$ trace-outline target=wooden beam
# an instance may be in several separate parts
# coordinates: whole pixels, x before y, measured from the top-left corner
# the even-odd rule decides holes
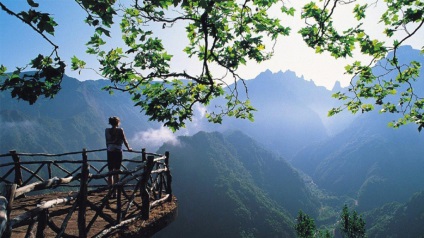
[[[22,223],[26,222],[26,220],[30,219],[34,219],[42,210],[47,209],[48,209],[59,204],[65,203],[75,199],[75,197],[71,196],[69,196],[65,198],[59,198],[45,202],[44,202],[35,208],[24,213],[10,220],[10,226],[13,228],[19,227]]]
[[[0,237],[3,237],[3,233],[6,231],[7,227],[7,204],[8,204],[7,200],[4,196],[0,196]]]
[[[87,196],[87,189],[89,173],[88,167],[89,168],[86,149],[84,147],[83,151],[82,158],[83,163],[81,167],[81,171],[80,190],[78,200],[79,205],[78,216],[78,220],[79,238],[86,238],[87,236],[86,225],[86,218]]]
[[[76,208],[78,204],[79,203],[75,202],[74,203],[72,207],[69,211],[64,220],[60,228],[60,233],[59,231],[56,237],[57,238],[63,237],[65,231],[68,223],[73,214],[76,210]]]
[[[152,207],[150,208],[153,208],[164,203],[165,201],[166,203],[169,199],[169,197],[173,197],[169,194],[165,195],[163,198],[153,201],[155,202],[152,202],[150,206]]]
[[[24,166],[21,165],[21,169],[26,171],[32,175],[25,181],[21,184],[21,186],[28,183],[32,178],[36,177],[38,180],[43,181],[45,180],[39,176],[38,173],[42,168],[42,167],[46,164],[42,163],[35,172],[29,169]]]
[[[25,238],[36,238],[36,228],[35,223],[36,225],[36,220],[31,220],[31,222],[28,226]]]
[[[21,186],[23,182],[21,168],[20,163],[20,159],[15,150],[10,150],[12,151],[9,151],[12,156],[13,160],[14,160],[15,176],[15,180],[14,182],[19,186]]]
[[[145,167],[144,172],[142,176],[140,190],[142,203],[142,207],[141,211],[142,217],[143,220],[147,220],[149,219],[150,205],[150,196],[147,190],[147,183],[150,177],[150,175],[154,165],[154,156],[148,156],[147,161],[147,163]]]
[[[107,237],[107,235],[115,230],[120,228],[137,220],[142,215],[138,215],[140,216],[137,216],[127,220],[125,220],[116,225],[104,230],[95,236],[94,238],[98,238]]]
[[[111,225],[116,223],[114,219],[109,215],[105,213],[103,213],[101,209],[100,209],[96,206],[90,202],[87,202],[87,205],[90,206],[91,209],[96,211],[96,216],[98,213],[98,216],[102,217],[105,221],[109,222]]]
[[[50,188],[58,186],[61,184],[67,184],[79,178],[75,177],[59,178],[55,177],[48,180],[41,182],[42,181],[37,182],[21,187],[17,189],[15,194],[15,198],[20,196],[23,194],[33,191],[41,190]]]
[[[47,227],[48,219],[48,210],[46,209],[43,210],[39,212],[37,220],[38,220],[37,229],[36,237],[38,238],[42,238],[46,237],[45,232],[45,228]]]
[[[166,158],[165,161],[165,167],[167,168],[166,175],[166,189],[165,187],[166,193],[170,195],[168,199],[168,202],[172,201],[173,192],[172,191],[172,177],[171,172],[169,168],[169,164],[170,154],[167,150],[165,153]]]
[[[13,206],[14,200],[14,195],[16,191],[17,185],[18,184],[11,184],[8,188],[6,197],[8,202],[7,207],[7,218],[9,222],[9,224],[4,232],[2,237],[3,237],[7,238],[11,236],[12,232],[12,227],[10,223],[10,217]]]

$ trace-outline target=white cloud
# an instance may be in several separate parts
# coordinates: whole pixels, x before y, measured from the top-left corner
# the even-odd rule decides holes
[[[186,135],[195,133],[200,130],[201,130],[202,126],[202,122],[206,121],[204,120],[206,115],[207,109],[205,106],[198,103],[197,102],[194,106],[194,115],[191,122],[189,122],[184,130]]]
[[[199,120],[205,117],[206,113],[207,110],[205,106],[201,104],[195,104],[194,107],[195,112],[198,112],[199,113],[197,117],[196,116],[196,120]],[[197,113],[194,114],[197,115]]]
[[[170,143],[173,145],[178,145],[179,143],[176,135],[169,129],[165,127],[161,127],[157,129],[154,129],[150,128],[146,131],[142,131],[137,133],[130,139],[130,143],[134,150],[135,149],[141,148],[145,148],[149,151],[157,150],[163,143]]]
[[[165,143],[170,143],[170,144],[179,146],[180,144],[177,136],[190,136],[200,131],[205,129],[203,124],[207,123],[205,119],[206,111],[207,110],[205,106],[198,104],[194,104],[194,115],[191,122],[188,121],[185,128],[181,128],[181,129],[174,133],[168,128],[163,126],[156,129],[150,128],[144,131],[137,132],[133,137],[128,140],[133,149],[138,150],[141,148],[146,148],[150,152],[157,150],[161,146]]]

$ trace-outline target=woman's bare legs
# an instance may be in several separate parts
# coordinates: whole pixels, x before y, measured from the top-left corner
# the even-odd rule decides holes
[[[108,177],[108,185],[110,186],[114,184],[113,176],[111,175],[109,176]]]

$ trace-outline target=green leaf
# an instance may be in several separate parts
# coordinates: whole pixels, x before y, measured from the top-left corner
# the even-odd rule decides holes
[[[109,37],[110,37],[110,31],[105,29],[102,27],[97,27],[96,30],[95,30],[98,35],[100,35],[104,34]]]
[[[79,59],[75,56],[74,55],[71,59],[71,68],[72,70],[76,70],[85,68],[86,63],[83,61]]]
[[[4,75],[7,70],[7,69],[2,63],[0,66],[0,75]]]
[[[33,0],[27,0],[27,3],[32,7],[39,7],[39,4],[34,2]]]

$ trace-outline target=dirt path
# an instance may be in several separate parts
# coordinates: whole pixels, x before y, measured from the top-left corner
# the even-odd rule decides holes
[[[117,232],[107,237],[148,237],[165,227],[176,218],[177,212],[177,201],[175,198],[170,202],[165,203],[155,208],[151,209],[149,220],[144,221],[138,220],[131,224],[125,226]],[[58,198],[66,197],[69,193],[50,193],[50,194],[31,196],[15,200],[13,204],[13,209],[11,215],[11,219],[23,213],[33,209],[44,201],[49,201]],[[72,204],[61,205],[61,204],[48,210],[50,219],[59,229],[72,207]],[[93,237],[111,225],[103,218],[99,215],[88,233],[88,237]],[[79,234],[77,221],[78,217],[78,210],[72,214],[66,229],[65,234],[78,237]],[[108,206],[103,209],[103,213],[115,220],[117,216],[116,211],[116,199],[110,199]],[[12,238],[24,238],[31,220],[28,220],[26,225],[13,229]],[[105,197],[106,193],[99,193],[88,197],[89,201],[93,203],[97,206],[101,206],[101,200]],[[92,220],[96,213],[87,206],[86,218],[87,224]],[[55,237],[57,234],[48,226],[45,231],[46,237]],[[128,214],[138,214],[139,210],[136,206],[132,205]],[[127,206],[127,201],[122,196],[122,206],[124,210]],[[135,201],[141,204],[139,196],[135,196],[139,198]],[[63,214],[58,215],[59,212]]]

